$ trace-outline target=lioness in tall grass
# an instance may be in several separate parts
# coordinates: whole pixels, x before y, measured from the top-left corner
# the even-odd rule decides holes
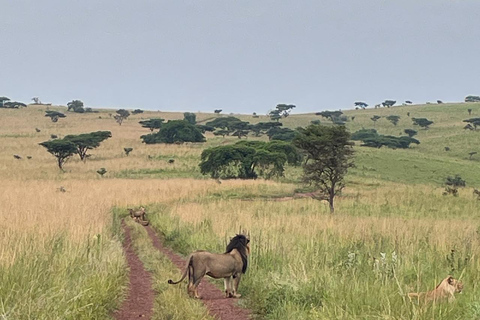
[[[227,298],[237,298],[241,296],[237,292],[242,273],[246,273],[248,262],[248,255],[250,254],[249,239],[244,235],[240,234],[231,239],[230,243],[227,245],[226,252],[222,254],[212,253],[205,251],[195,251],[189,255],[184,271],[180,280],[176,281],[168,280],[168,284],[179,284],[188,274],[188,282],[187,291],[190,296],[200,299],[197,289],[203,277],[207,275],[213,278],[224,278],[225,288],[225,294]]]
[[[454,293],[461,293],[463,289],[463,283],[449,275],[433,290],[427,292],[413,293],[408,293],[408,297],[412,300],[412,299],[423,302],[436,301],[434,302],[447,300],[449,302],[456,300],[455,299]]]

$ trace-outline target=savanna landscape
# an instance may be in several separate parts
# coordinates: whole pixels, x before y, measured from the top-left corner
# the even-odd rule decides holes
[[[249,267],[240,284],[238,304],[250,310],[253,319],[480,319],[480,248],[479,198],[473,191],[480,187],[479,156],[480,134],[476,128],[466,129],[464,120],[480,116],[480,102],[465,103],[418,104],[342,111],[345,118],[342,124],[334,124],[332,120],[297,108],[294,114],[279,119],[284,128],[296,129],[320,122],[319,126],[345,126],[350,133],[373,128],[381,135],[405,136],[404,129],[414,129],[419,144],[411,144],[408,148],[368,147],[355,140],[353,165],[345,176],[345,188],[335,198],[335,212],[331,212],[328,203],[308,196],[315,190],[301,182],[302,166],[285,165],[283,175],[250,179],[224,179],[202,174],[199,166],[202,152],[208,148],[231,145],[240,141],[269,141],[267,135],[225,136],[205,132],[206,142],[145,144],[140,137],[151,132],[138,122],[149,119],[182,120],[183,112],[145,111],[128,116],[120,125],[114,118],[115,110],[103,109],[82,113],[67,111],[67,107],[33,104],[15,109],[0,108],[0,178],[2,185],[0,196],[0,318],[5,319],[112,319],[126,297],[129,270],[122,245],[125,239],[122,219],[131,232],[134,250],[151,276],[155,297],[152,319],[214,319],[202,301],[189,298],[184,285],[168,286],[167,279],[180,279],[180,270],[153,246],[145,227],[131,219],[127,209],[143,206],[151,228],[159,235],[165,245],[184,257],[198,249],[222,253],[231,237],[240,232],[248,233],[250,241]],[[55,158],[40,143],[73,135],[108,130],[112,135],[89,153],[84,162],[74,153],[60,169]],[[461,280],[465,289],[450,302],[410,301],[407,293],[430,291],[449,275]],[[203,124],[218,118],[233,116],[252,124],[272,121],[269,116],[196,112],[196,123]],[[427,118],[433,122],[427,129],[412,124],[412,118]],[[44,115],[47,110],[66,114],[55,122]],[[451,186],[446,185],[447,178],[460,177],[465,186]],[[399,115],[396,125],[385,117]],[[214,284],[223,290],[223,281],[213,280]],[[133,148],[127,156],[124,148]]]

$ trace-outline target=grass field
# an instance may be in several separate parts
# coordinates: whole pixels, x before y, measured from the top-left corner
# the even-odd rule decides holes
[[[91,114],[67,113],[67,117],[54,123],[44,116],[45,106],[31,106],[18,110],[0,109],[0,178],[2,185],[0,196],[0,316],[6,319],[107,319],[123,298],[127,272],[121,245],[122,236],[117,223],[129,207],[145,205],[153,226],[164,235],[166,242],[183,254],[198,249],[222,251],[228,238],[240,230],[248,230],[251,235],[252,251],[250,268],[240,284],[241,302],[264,319],[478,319],[480,315],[479,267],[480,221],[477,211],[480,203],[472,193],[473,187],[480,187],[479,154],[469,158],[468,152],[479,151],[480,133],[463,130],[463,119],[480,116],[480,104],[444,104],[344,111],[351,120],[346,125],[352,131],[373,127],[372,115],[383,116],[374,127],[382,134],[397,135],[407,128],[417,129],[419,143],[406,150],[374,149],[356,146],[355,166],[347,177],[347,187],[336,202],[336,214],[330,216],[327,204],[306,198],[281,201],[274,199],[294,194],[301,172],[300,168],[287,168],[285,177],[274,181],[224,181],[220,184],[201,175],[197,165],[203,148],[239,141],[235,137],[220,138],[208,134],[206,144],[146,145],[141,143],[140,135],[150,132],[137,123],[143,118],[160,117],[167,119],[182,119],[183,113],[148,112],[131,116],[120,127],[109,115],[113,109]],[[155,289],[159,294],[155,307],[156,318],[189,319],[200,312],[207,318],[201,303],[189,301],[185,289],[165,285],[168,277],[175,276],[176,271],[168,261],[154,252],[141,228],[134,226],[137,251],[155,279]],[[38,144],[49,139],[51,134],[62,136],[109,129],[113,136],[101,144],[84,164],[75,156],[65,164],[65,173],[58,170],[54,157]],[[461,278],[466,288],[453,304],[412,305],[406,297],[406,292],[430,290],[448,274]],[[445,177],[459,174],[468,182],[458,197],[442,196]],[[290,115],[282,121],[287,127],[307,126],[313,119],[330,122],[312,114]],[[428,131],[414,127],[406,112],[412,117],[425,117],[435,122]],[[383,118],[392,114],[402,116],[396,127]],[[237,116],[250,122],[267,121],[266,117],[255,118],[245,115]],[[197,114],[197,121],[215,117],[211,114]],[[108,171],[103,178],[95,172],[102,167]],[[124,146],[134,149],[128,157],[123,153]],[[13,154],[23,156],[22,160],[14,159]]]

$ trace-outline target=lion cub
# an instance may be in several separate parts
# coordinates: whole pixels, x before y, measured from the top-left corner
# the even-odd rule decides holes
[[[410,300],[414,299],[418,301],[426,302],[433,301],[442,301],[446,300],[449,302],[456,300],[454,294],[455,292],[461,293],[463,289],[463,283],[449,275],[433,290],[427,292],[413,293],[407,293]]]

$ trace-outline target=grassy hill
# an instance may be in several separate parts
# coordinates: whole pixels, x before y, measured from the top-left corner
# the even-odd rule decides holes
[[[138,121],[155,117],[181,120],[183,113],[147,112],[130,116],[120,127],[110,115],[114,110],[80,114],[67,112],[65,107],[53,106],[49,109],[65,112],[67,116],[54,123],[44,116],[46,106],[31,106],[19,110],[0,109],[0,178],[2,185],[0,196],[0,281],[0,316],[18,319],[38,318],[107,319],[122,298],[126,281],[125,263],[120,243],[122,238],[118,225],[119,219],[126,216],[126,208],[145,205],[153,227],[164,235],[170,245],[184,254],[201,248],[221,252],[226,238],[242,229],[251,232],[252,253],[250,267],[241,284],[242,302],[254,310],[260,319],[475,319],[480,317],[478,282],[480,278],[478,201],[472,193],[472,187],[480,187],[479,154],[469,159],[469,152],[478,151],[480,132],[463,130],[463,119],[480,116],[480,104],[419,105],[387,108],[343,111],[349,120],[346,124],[350,131],[375,127],[371,117],[377,115],[383,117],[374,124],[378,133],[398,136],[406,128],[417,129],[419,144],[407,149],[373,149],[356,145],[355,166],[347,176],[347,187],[337,202],[336,214],[332,216],[324,203],[307,198],[291,199],[302,169],[287,167],[285,178],[275,181],[250,181],[228,180],[219,184],[201,175],[198,168],[199,157],[204,148],[239,141],[236,137],[218,137],[208,134],[206,144],[160,145],[144,145],[138,137],[150,131],[138,125]],[[190,319],[203,305],[187,298],[184,289],[167,286],[165,277],[177,277],[176,269],[145,247],[138,248],[148,265],[158,260],[154,274],[157,294],[156,313],[158,318]],[[102,143],[84,164],[76,155],[65,164],[65,173],[58,170],[54,157],[37,144],[50,139],[51,134],[62,136],[109,129],[113,137]],[[452,304],[420,305],[407,301],[406,292],[431,290],[448,273],[465,282],[465,292]],[[458,197],[442,196],[442,184],[446,177],[460,174],[468,183]],[[288,127],[306,126],[313,120],[329,121],[313,114],[294,114],[281,121]],[[428,131],[414,127],[410,117],[425,117],[435,122]],[[143,228],[127,219],[127,224],[134,229],[137,240],[146,239]],[[265,116],[234,115],[252,123],[270,120]],[[400,115],[400,121],[396,127],[384,118],[389,115]],[[197,121],[213,118],[215,114],[197,113]],[[108,172],[102,178],[95,172],[103,166]],[[122,151],[126,146],[134,149],[128,157]]]

